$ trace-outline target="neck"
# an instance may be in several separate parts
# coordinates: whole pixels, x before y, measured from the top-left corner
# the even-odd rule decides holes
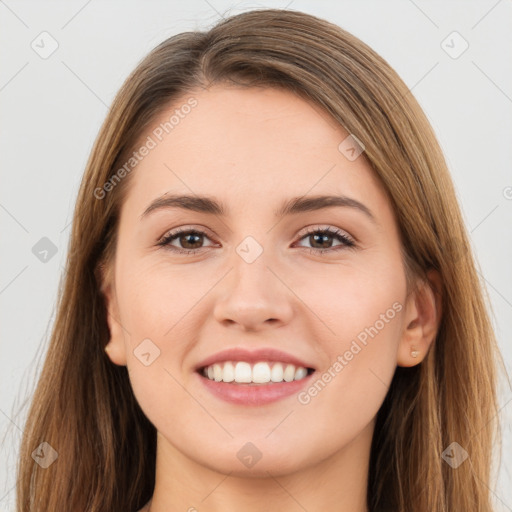
[[[239,512],[265,512],[271,509],[286,512],[302,510],[321,510],[325,512],[367,512],[367,484],[371,443],[374,426],[372,421],[355,439],[338,451],[314,466],[309,466],[290,474],[279,475],[279,471],[266,471],[267,477],[246,477],[220,473],[187,457],[158,433],[157,446],[156,480],[152,499],[143,510],[153,512],[185,511],[190,512]]]

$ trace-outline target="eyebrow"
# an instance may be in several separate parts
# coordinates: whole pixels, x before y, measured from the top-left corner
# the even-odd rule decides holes
[[[295,197],[284,202],[279,209],[275,210],[274,214],[276,218],[281,218],[289,215],[314,211],[334,207],[343,207],[352,208],[365,214],[373,223],[378,224],[375,217],[369,208],[362,203],[352,198],[341,195],[316,195],[318,196],[300,197]],[[224,204],[211,197],[195,195],[168,195],[166,194],[154,200],[149,205],[140,217],[141,220],[148,216],[151,212],[162,209],[177,208],[224,217],[228,215],[228,210]]]

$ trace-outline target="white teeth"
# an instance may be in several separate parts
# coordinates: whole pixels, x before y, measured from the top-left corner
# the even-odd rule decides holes
[[[283,377],[286,382],[290,382],[294,380],[295,373],[295,369],[294,365],[289,365],[291,364],[287,365],[284,371],[284,375]]]
[[[214,380],[218,382],[222,380],[223,375],[223,371],[221,366],[218,364],[214,364],[213,367]]]
[[[231,382],[235,380],[235,370],[233,364],[230,362],[228,362],[224,364],[223,373],[223,379],[221,379],[225,382]]]
[[[258,362],[253,365],[243,361],[235,362],[228,361],[224,363],[216,363],[203,369],[202,374],[210,380],[221,381],[228,383],[232,382],[246,384],[254,383],[257,384],[288,382],[305,378],[308,374],[308,370],[304,367],[296,367],[293,364]]]
[[[271,381],[274,382],[282,382],[283,380],[283,367],[281,363],[277,363],[273,365],[271,372]]]
[[[235,382],[242,383],[251,383],[251,367],[249,363],[243,362],[237,362],[235,369]]]
[[[255,364],[252,370],[252,381],[255,383],[266,383],[270,381],[271,373],[271,369],[267,363],[262,362]]]
[[[307,376],[307,372],[306,368],[302,367],[298,367],[295,372],[294,380],[299,380]]]

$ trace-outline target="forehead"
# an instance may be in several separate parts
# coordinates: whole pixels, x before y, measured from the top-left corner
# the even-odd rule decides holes
[[[244,88],[229,86],[215,86],[208,89],[198,89],[186,94],[164,109],[140,138],[135,150],[145,145],[152,147],[134,168],[133,183],[126,202],[135,205],[140,215],[148,202],[165,193],[206,194],[218,197],[225,204],[241,207],[275,208],[283,199],[311,194],[338,194],[349,195],[359,200],[371,197],[378,202],[377,208],[386,207],[383,190],[364,154],[352,161],[340,150],[340,145],[350,134],[330,116],[317,106],[287,91],[271,88]]]

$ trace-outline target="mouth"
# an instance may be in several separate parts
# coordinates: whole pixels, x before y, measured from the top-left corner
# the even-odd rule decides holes
[[[212,397],[231,404],[250,406],[262,406],[282,399],[289,398],[298,393],[311,382],[315,369],[308,359],[267,346],[250,350],[242,347],[231,347],[210,356],[199,363],[194,369],[200,384]]]
[[[297,366],[289,363],[285,365],[279,362],[270,363],[261,361],[254,364],[242,361],[227,361],[207,366],[202,366],[196,370],[200,383],[213,397],[231,405],[244,406],[264,406],[296,395],[304,388],[310,384],[315,372],[313,368]]]
[[[260,361],[255,363],[250,363],[246,361],[225,361],[201,367],[196,370],[200,376],[210,381],[221,382],[227,384],[246,386],[252,386],[275,385],[296,381],[300,381],[311,375],[315,370],[311,368],[288,363]]]

